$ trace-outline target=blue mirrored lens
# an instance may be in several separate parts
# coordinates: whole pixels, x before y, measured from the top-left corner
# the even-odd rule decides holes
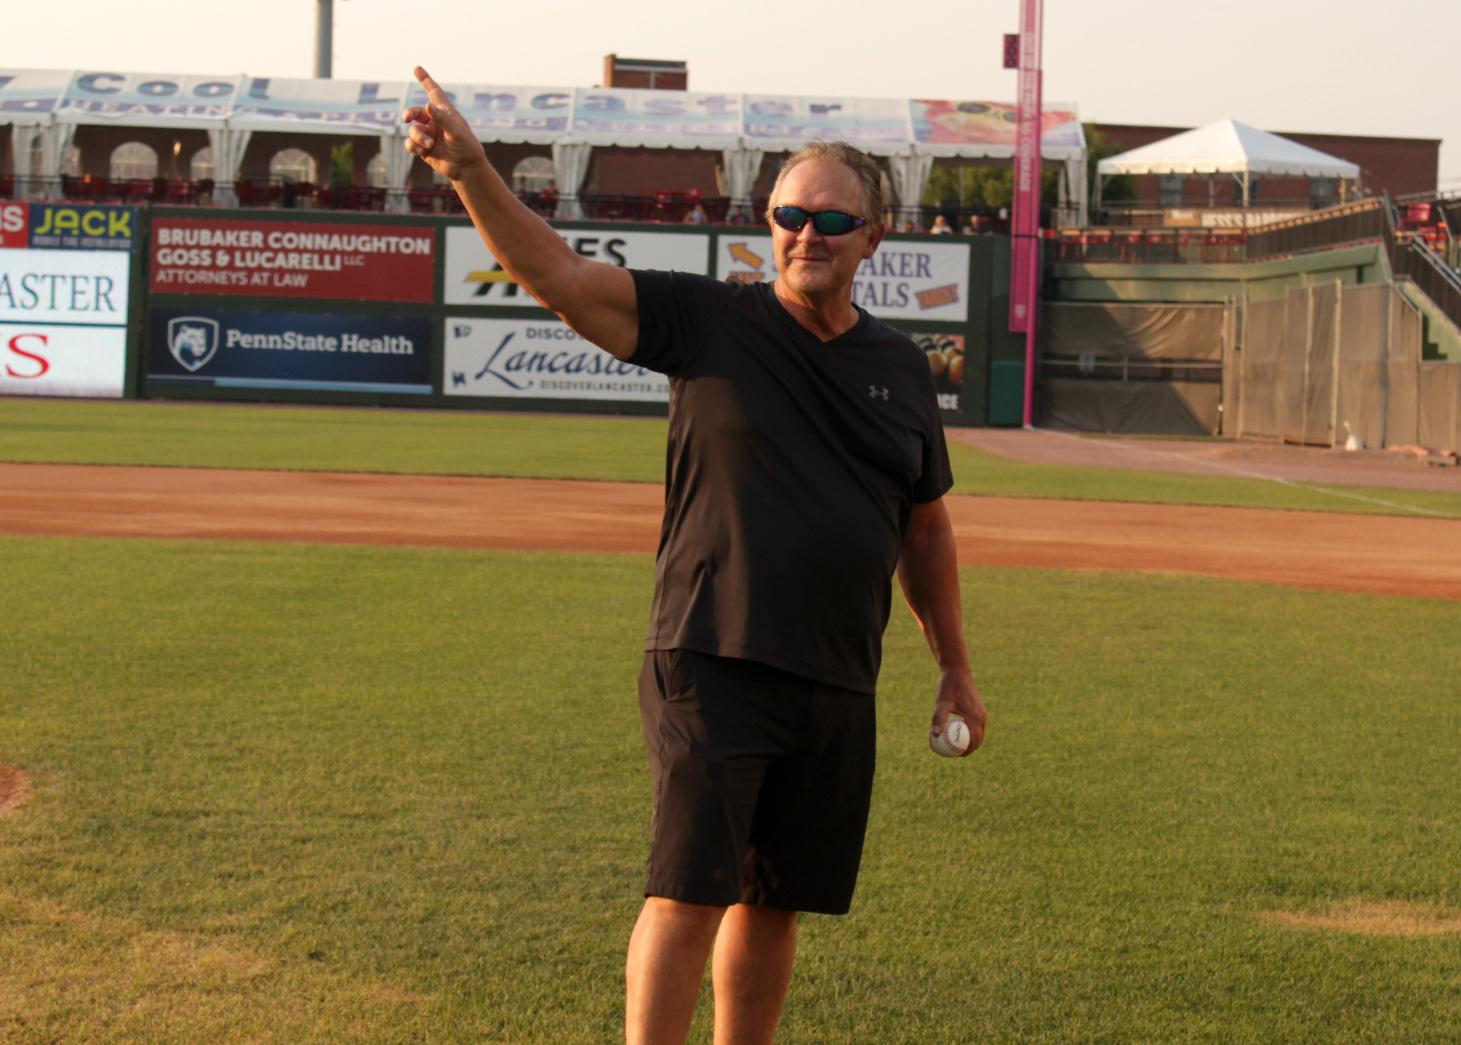
[[[774,207],[772,216],[777,225],[791,232],[800,232],[809,219],[819,234],[827,236],[836,236],[848,233],[864,224],[864,219],[844,212],[831,210],[811,212],[799,207],[791,206]]]
[[[862,223],[861,219],[847,213],[838,211],[819,211],[811,215],[814,227],[820,234],[832,236],[847,234]]]

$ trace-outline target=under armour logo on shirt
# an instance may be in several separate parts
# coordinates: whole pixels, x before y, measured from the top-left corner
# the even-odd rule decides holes
[[[886,387],[880,388],[871,384],[869,387],[869,394],[870,398],[879,399],[887,402],[890,398],[890,390]]]

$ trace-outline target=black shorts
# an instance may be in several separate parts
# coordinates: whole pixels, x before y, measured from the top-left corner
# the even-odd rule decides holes
[[[716,906],[744,903],[841,915],[849,910],[860,863],[869,809],[875,761],[875,701],[871,695],[840,689],[761,664],[681,650],[647,652],[639,684],[641,713],[655,791],[646,895]]]

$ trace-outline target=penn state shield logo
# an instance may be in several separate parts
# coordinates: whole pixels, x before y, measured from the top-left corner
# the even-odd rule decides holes
[[[182,367],[190,372],[196,372],[208,363],[216,353],[220,339],[218,321],[204,317],[184,316],[169,320],[167,330],[167,345],[172,356]]]

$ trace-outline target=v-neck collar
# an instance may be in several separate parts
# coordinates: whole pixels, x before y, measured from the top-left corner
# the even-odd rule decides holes
[[[854,302],[853,307],[857,314],[857,321],[846,330],[832,338],[825,341],[798,321],[780,300],[775,291],[774,282],[758,284],[764,288],[773,308],[784,324],[792,328],[802,340],[822,349],[833,347],[846,340],[855,338],[863,332],[871,318],[870,313]]]

